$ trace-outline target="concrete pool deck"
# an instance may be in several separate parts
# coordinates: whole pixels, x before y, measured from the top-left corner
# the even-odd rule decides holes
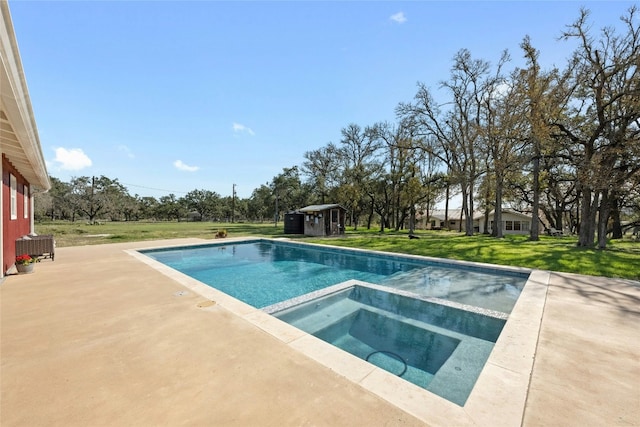
[[[33,274],[6,277],[0,287],[0,426],[82,426],[233,425],[408,426],[468,424],[493,426],[512,425],[537,426],[640,425],[640,282],[557,273],[548,274],[536,337],[531,375],[527,380],[522,408],[513,413],[501,383],[482,384],[484,398],[496,401],[490,411],[479,409],[467,403],[464,408],[442,402],[421,412],[422,402],[396,403],[396,383],[380,376],[376,387],[386,384],[388,396],[371,391],[377,384],[358,383],[294,347],[316,345],[302,337],[290,337],[292,345],[276,335],[292,332],[276,324],[277,333],[269,332],[269,326],[257,327],[252,318],[269,322],[263,313],[241,313],[246,307],[218,301],[214,304],[179,281],[126,252],[130,249],[208,242],[194,239],[57,248],[55,262],[44,260],[36,266]],[[501,377],[506,381],[523,382],[521,374]],[[368,383],[376,383],[375,373],[368,376]],[[517,318],[511,330],[520,329]],[[510,348],[512,356],[521,349]]]

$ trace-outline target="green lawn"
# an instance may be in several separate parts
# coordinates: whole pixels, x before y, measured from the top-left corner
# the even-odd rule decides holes
[[[284,234],[282,222],[276,228],[273,223],[267,224],[191,222],[120,222],[91,225],[84,223],[53,222],[36,224],[36,233],[41,234],[54,234],[58,247],[188,237],[212,239],[218,230],[226,229],[229,237],[247,236],[264,237],[288,237],[316,243],[453,259],[601,276],[640,280],[640,242],[629,239],[610,241],[607,250],[584,249],[576,247],[577,237],[552,237],[542,236],[539,242],[529,242],[526,236],[508,236],[500,240],[482,235],[469,237],[453,232],[417,232],[421,239],[408,239],[406,232],[395,233],[389,232],[383,234],[370,230],[348,230],[346,236],[320,239]]]

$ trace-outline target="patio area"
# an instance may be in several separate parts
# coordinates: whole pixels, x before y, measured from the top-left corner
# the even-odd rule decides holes
[[[441,399],[423,404],[409,395],[403,404],[374,392],[303,353],[249,320],[223,299],[206,298],[181,282],[125,251],[133,249],[204,243],[195,238],[56,249],[55,261],[45,260],[35,265],[35,273],[8,277],[0,284],[0,424],[4,426],[171,426],[178,425],[295,426],[306,425],[329,426],[519,425],[530,426],[640,425],[640,282],[556,273],[548,275],[534,349],[533,369],[525,385],[523,410],[501,406],[501,390],[496,386],[493,405],[484,408],[458,407]],[[514,373],[514,381],[522,381],[518,372]]]

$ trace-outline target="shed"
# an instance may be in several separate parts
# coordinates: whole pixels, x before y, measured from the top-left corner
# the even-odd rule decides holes
[[[304,216],[304,234],[311,236],[328,236],[344,234],[344,226],[346,218],[346,209],[338,204],[324,204],[320,205],[310,205],[299,210]]]

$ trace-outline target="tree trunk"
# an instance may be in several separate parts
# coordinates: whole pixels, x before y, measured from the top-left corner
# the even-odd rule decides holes
[[[368,215],[367,222],[367,230],[370,230],[373,219],[374,213],[374,201],[373,197],[370,197],[371,201],[370,203],[371,207]]]
[[[483,226],[484,230],[484,234],[489,234],[489,219],[490,211],[488,205],[485,209],[484,222]],[[493,230],[492,228],[491,234],[493,235]]]
[[[463,218],[468,210],[467,204],[468,202],[466,188],[462,185],[461,184],[462,200],[462,208],[460,214],[459,221],[459,225],[458,232],[462,231]]]
[[[503,180],[500,174],[496,174],[496,189],[494,215],[494,226],[492,230],[492,236],[499,238],[503,238],[502,221],[502,192],[503,188],[502,182]]]
[[[537,140],[534,144],[535,150],[533,162],[533,193],[532,216],[529,241],[539,241],[539,209],[540,187],[539,181],[540,169],[540,152]]]
[[[563,225],[563,221],[564,207],[563,207],[558,199],[556,199],[555,205],[554,216],[555,228],[558,230],[563,230],[564,226]]]
[[[612,199],[610,198],[608,190],[602,193],[602,199],[600,205],[597,226],[597,245],[598,249],[605,249],[607,242],[607,227],[609,216],[610,216]]]
[[[473,218],[474,214],[474,206],[473,193],[474,195],[473,188],[474,184],[471,180],[469,191],[468,211],[466,214],[465,229],[466,227],[465,234],[467,236],[473,236],[474,232]]]
[[[448,216],[449,204],[450,185],[448,179],[447,178],[446,184],[445,205],[445,211],[444,215],[445,227],[447,229],[449,229],[449,220]]]
[[[504,237],[503,233],[502,224],[502,213],[501,209],[495,209],[494,214],[494,225],[492,231],[492,236],[498,238],[502,238]]]
[[[595,232],[596,224],[596,216],[599,197],[599,193],[589,189],[582,189],[582,202],[581,215],[580,228],[578,242],[578,247],[594,247]]]
[[[612,226],[612,239],[623,239],[623,231],[621,223],[620,214],[620,198],[614,195],[611,199],[611,218],[613,223]]]
[[[412,202],[412,204],[410,209],[409,226],[409,234],[413,234],[415,230],[416,213],[415,206]]]

